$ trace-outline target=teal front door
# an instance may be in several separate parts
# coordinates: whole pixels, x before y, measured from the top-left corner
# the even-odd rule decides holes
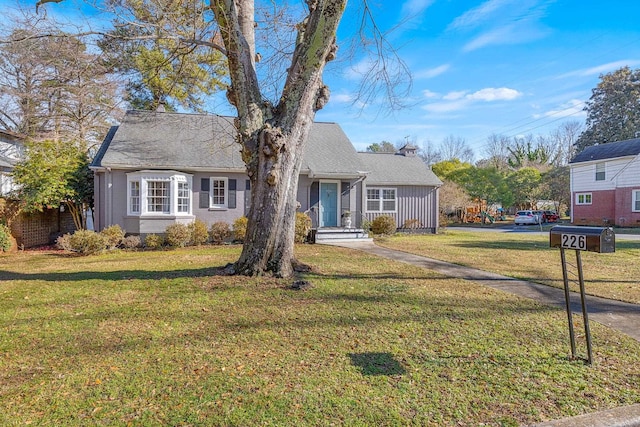
[[[320,183],[320,227],[338,227],[338,183]]]

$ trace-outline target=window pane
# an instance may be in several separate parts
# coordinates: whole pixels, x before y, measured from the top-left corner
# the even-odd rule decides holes
[[[226,181],[222,180],[214,179],[212,182],[212,204],[215,206],[222,206],[226,205],[225,197]]]
[[[188,183],[184,182],[178,182],[178,202],[177,211],[181,213],[188,213],[189,211],[190,193]]]
[[[585,197],[585,203],[590,204],[591,204],[591,194],[586,194]]]
[[[130,211],[133,213],[140,213],[140,181],[130,181]]]
[[[396,209],[396,193],[395,189],[384,189],[382,193],[383,199],[383,210],[386,211],[395,211]]]
[[[380,190],[378,189],[367,189],[367,210],[370,211],[379,211],[380,209]]]
[[[605,180],[605,164],[603,163],[597,163],[596,166],[596,178],[595,176],[596,181],[600,181]]]
[[[169,196],[169,181],[147,181],[147,212],[153,212],[168,213],[170,212],[169,205],[170,201]]]

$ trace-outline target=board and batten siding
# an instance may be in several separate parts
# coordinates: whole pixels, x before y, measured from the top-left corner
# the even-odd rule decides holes
[[[414,186],[370,185],[371,188],[396,188],[397,205],[395,213],[389,212],[365,212],[365,216],[370,222],[378,216],[387,215],[395,218],[398,229],[402,229],[407,221],[416,219],[419,223],[417,229],[428,230],[433,233],[437,232],[439,218],[438,193],[438,187],[422,186]],[[366,206],[366,188],[364,189],[363,206]]]

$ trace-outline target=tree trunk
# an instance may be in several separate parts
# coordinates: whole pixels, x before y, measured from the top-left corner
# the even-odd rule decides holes
[[[305,145],[316,111],[322,108],[328,100],[329,90],[322,82],[322,74],[325,64],[336,56],[335,37],[338,25],[346,6],[346,0],[307,0],[309,15],[298,26],[298,38],[279,103],[274,106],[263,97],[259,88],[254,64],[253,0],[212,0],[212,9],[219,25],[227,54],[232,85],[226,96],[239,112],[236,122],[238,138],[252,187],[250,211],[242,254],[233,267],[233,273],[248,275],[272,274],[279,277],[289,277],[293,274],[296,200],[299,174]]]

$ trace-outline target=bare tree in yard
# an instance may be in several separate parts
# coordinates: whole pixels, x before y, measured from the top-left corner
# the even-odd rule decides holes
[[[472,162],[474,158],[474,151],[467,145],[467,141],[461,137],[457,137],[453,135],[450,135],[445,137],[441,143],[439,150],[444,160],[451,160],[458,159],[463,162]]]
[[[211,4],[223,39],[228,60],[231,83],[227,97],[238,113],[236,124],[243,157],[252,186],[251,209],[248,219],[246,241],[240,259],[232,266],[235,274],[256,275],[270,272],[278,276],[287,277],[293,274],[295,213],[297,209],[296,195],[303,151],[316,112],[325,105],[329,97],[329,89],[322,82],[322,72],[327,62],[336,57],[336,32],[346,5],[346,0],[307,0],[308,14],[298,27],[298,36],[285,83],[279,102],[275,105],[265,99],[260,89],[255,69],[255,35],[254,2],[250,0],[213,0]]]
[[[249,213],[245,244],[239,259],[230,270],[236,274],[250,275],[271,274],[282,277],[292,276],[294,266],[294,230],[297,205],[296,196],[303,152],[315,115],[329,100],[329,88],[323,83],[322,76],[325,65],[337,56],[336,31],[346,7],[346,0],[306,0],[307,9],[305,18],[296,25],[297,35],[283,85],[276,102],[269,101],[261,89],[254,60],[260,55],[256,52],[254,0],[212,0],[211,4],[220,32],[228,62],[231,84],[226,97],[237,111],[236,127],[238,131],[238,139],[251,183],[251,209]],[[382,58],[378,64],[384,70],[389,58]]]

